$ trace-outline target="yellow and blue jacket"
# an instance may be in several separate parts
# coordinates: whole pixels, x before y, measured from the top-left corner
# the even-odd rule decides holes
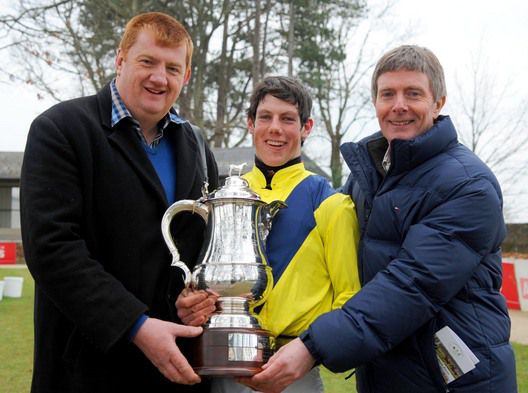
[[[273,220],[271,230],[266,242],[267,258],[273,272],[274,286],[259,313],[259,322],[275,336],[297,337],[321,314],[340,307],[360,289],[357,264],[357,247],[359,239],[359,227],[353,203],[349,196],[337,193],[333,190],[327,180],[306,170],[302,162],[279,170],[273,177],[270,189],[266,188],[266,177],[256,166],[244,176],[253,190],[267,203],[276,200],[286,201],[288,207],[280,211]]]

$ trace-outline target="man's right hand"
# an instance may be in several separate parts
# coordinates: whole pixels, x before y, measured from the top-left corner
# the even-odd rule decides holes
[[[194,337],[199,335],[203,332],[201,327],[186,326],[153,318],[148,318],[139,329],[132,342],[138,347],[166,378],[173,382],[183,384],[191,385],[201,382],[200,378],[194,371],[180,351],[176,343],[177,337]]]
[[[216,309],[215,305],[218,297],[203,290],[195,291],[188,288],[184,288],[178,297],[175,304],[177,309],[178,316],[185,325],[196,326],[200,326],[205,323]]]

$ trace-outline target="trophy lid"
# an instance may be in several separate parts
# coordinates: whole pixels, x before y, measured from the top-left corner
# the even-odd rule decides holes
[[[209,194],[206,198],[207,200],[224,199],[232,199],[230,198],[243,199],[257,201],[261,201],[260,196],[252,190],[251,190],[247,181],[241,177],[242,170],[246,163],[239,165],[230,165],[229,176],[226,178],[224,186],[223,186]],[[238,170],[238,174],[234,174],[232,173]]]

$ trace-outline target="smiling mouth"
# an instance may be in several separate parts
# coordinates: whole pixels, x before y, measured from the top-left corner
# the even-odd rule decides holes
[[[396,126],[405,126],[410,124],[414,122],[414,120],[408,120],[404,121],[389,121],[390,124]]]
[[[271,140],[267,140],[266,142],[269,146],[274,147],[281,147],[285,145],[286,143],[284,142]]]
[[[155,89],[147,88],[148,87],[144,88],[150,93],[152,94],[159,95],[164,94],[164,91]]]

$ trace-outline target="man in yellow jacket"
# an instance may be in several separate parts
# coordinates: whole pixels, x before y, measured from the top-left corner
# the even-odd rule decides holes
[[[300,334],[321,314],[340,307],[360,289],[356,257],[359,238],[359,230],[353,202],[348,196],[335,192],[325,178],[306,170],[301,159],[301,146],[312,130],[314,122],[310,116],[312,100],[306,88],[294,78],[273,76],[266,78],[257,85],[251,97],[247,120],[249,130],[253,137],[256,152],[254,168],[244,176],[253,190],[266,202],[281,200],[287,202],[288,208],[281,210],[273,220],[272,228],[266,242],[268,262],[272,268],[274,281],[273,289],[259,313],[259,323],[277,338],[277,345],[283,345]],[[184,290],[177,301],[178,315],[186,324],[199,325],[205,322],[214,309],[214,299],[205,293]],[[309,374],[289,387],[286,392],[318,393],[324,391],[318,368],[314,368]],[[249,388],[229,378],[215,378],[212,387],[212,393],[224,393],[252,392]]]

